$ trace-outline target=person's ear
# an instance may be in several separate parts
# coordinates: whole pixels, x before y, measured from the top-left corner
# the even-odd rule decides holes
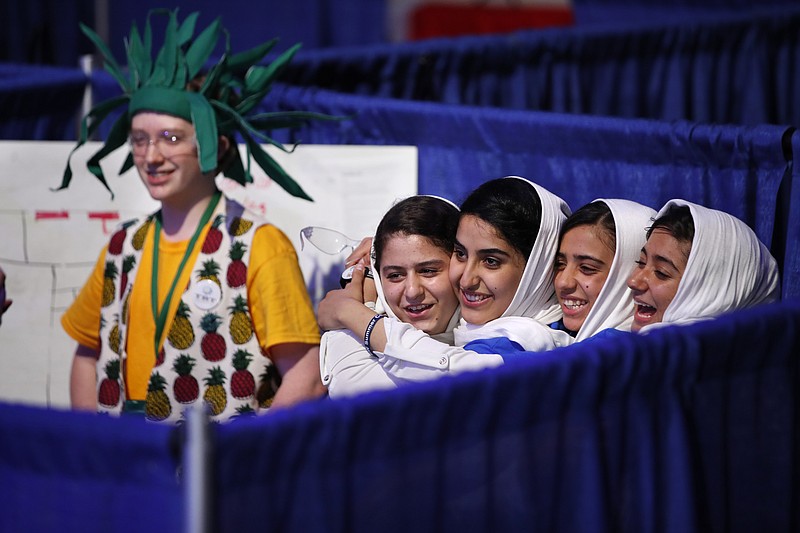
[[[231,140],[226,136],[219,136],[218,145],[218,164],[222,162],[226,155],[231,145]]]

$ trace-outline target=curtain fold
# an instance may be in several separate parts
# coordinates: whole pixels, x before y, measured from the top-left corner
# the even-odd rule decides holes
[[[794,297],[800,294],[800,234],[798,228],[800,228],[800,168],[798,164],[800,160],[800,133],[795,129],[791,129],[791,136],[786,136],[787,144],[793,155],[792,160],[785,179],[785,186],[781,188],[779,202],[781,217],[779,221],[780,232],[776,238],[779,256],[783,258],[782,267],[782,293],[784,298]]]

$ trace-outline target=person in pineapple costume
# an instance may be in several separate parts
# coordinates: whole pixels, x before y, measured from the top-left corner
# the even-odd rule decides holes
[[[272,41],[237,55],[228,50],[206,74],[201,73],[223,31],[218,20],[193,37],[198,14],[194,12],[180,23],[174,11],[156,10],[150,14],[142,37],[134,24],[127,42],[128,70],[120,68],[96,34],[84,26],[83,30],[105,55],[107,69],[123,87],[123,95],[97,106],[85,116],[77,148],[84,143],[113,108],[128,106],[113,125],[104,146],[88,162],[89,170],[108,188],[98,161],[127,142],[131,151],[120,173],[134,166],[150,195],[162,205],[160,210],[145,218],[121,223],[99,255],[95,269],[61,322],[65,330],[78,344],[71,369],[70,392],[72,407],[111,413],[138,412],[152,420],[179,423],[186,407],[206,401],[212,420],[220,421],[324,395],[317,368],[319,331],[294,248],[284,234],[274,226],[251,217],[241,206],[221,195],[214,178],[220,172],[243,184],[251,181],[248,162],[251,157],[282,187],[298,198],[311,199],[259,145],[263,142],[279,145],[260,131],[297,124],[310,119],[329,117],[300,112],[250,114],[267,93],[271,83],[298,48],[293,47],[265,67],[259,64],[276,43]],[[151,54],[152,16],[167,15],[164,46],[154,59]],[[246,142],[248,165],[244,166],[234,137],[237,132]],[[73,175],[68,161],[61,188],[67,187]]]

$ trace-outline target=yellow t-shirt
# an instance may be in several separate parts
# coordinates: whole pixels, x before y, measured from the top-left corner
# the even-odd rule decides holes
[[[275,225],[265,225],[258,228],[252,243],[247,273],[247,293],[250,312],[259,343],[266,353],[275,345],[286,343],[319,344],[320,335],[313,309],[297,259],[295,250],[288,238]],[[147,386],[154,362],[154,347],[155,325],[151,304],[151,287],[153,228],[152,224],[147,235],[130,301],[130,318],[127,335],[127,354],[126,377],[127,399],[144,400],[147,392]],[[79,343],[96,350],[100,349],[99,329],[106,247],[101,252],[92,274],[71,306],[62,317],[61,322],[66,332]],[[171,242],[161,238],[159,247],[158,300],[161,308],[189,241]],[[198,243],[177,284],[159,346],[163,343],[178,306],[181,291],[187,286],[208,227],[199,236]]]

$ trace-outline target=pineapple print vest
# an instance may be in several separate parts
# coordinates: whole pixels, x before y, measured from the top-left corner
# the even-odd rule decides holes
[[[262,351],[253,328],[247,300],[247,268],[253,237],[259,224],[243,216],[243,207],[229,199],[219,203],[211,219],[211,226],[204,241],[197,244],[201,248],[192,270],[191,280],[183,292],[173,295],[181,300],[151,374],[145,404],[147,419],[174,423],[181,420],[183,410],[199,401],[207,401],[212,420],[223,421],[242,414],[252,414],[267,407],[279,382],[276,369]],[[129,300],[134,282],[150,284],[150,279],[136,280],[137,267],[141,259],[145,236],[154,219],[153,214],[143,221],[135,220],[122,223],[112,235],[107,252],[100,325],[101,350],[97,365],[97,387],[98,407],[101,412],[120,413],[125,399],[123,370],[126,357],[126,331],[130,317]]]

